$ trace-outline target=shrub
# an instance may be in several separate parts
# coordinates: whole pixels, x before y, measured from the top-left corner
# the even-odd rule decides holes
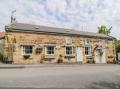
[[[60,53],[57,63],[63,63],[63,55],[61,54]]]
[[[4,62],[4,56],[0,51],[0,62]]]

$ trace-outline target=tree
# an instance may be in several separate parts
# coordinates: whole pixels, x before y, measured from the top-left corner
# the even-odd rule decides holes
[[[112,27],[108,28],[104,25],[100,25],[102,26],[98,27],[98,33],[101,34],[110,35]]]

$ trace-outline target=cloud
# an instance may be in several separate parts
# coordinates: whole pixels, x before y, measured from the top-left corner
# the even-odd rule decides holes
[[[72,28],[79,30],[81,30],[93,32],[97,32],[97,27],[103,24],[107,26],[108,27],[112,26],[113,27],[111,35],[116,37],[119,38],[120,33],[119,29],[120,23],[120,11],[119,7],[120,3],[120,0],[1,0],[0,7],[1,8],[3,8],[0,11],[0,29],[3,30],[5,25],[9,23],[10,23],[10,19],[11,13],[12,10],[16,10],[15,17],[16,17],[18,22],[31,23],[43,25],[46,25],[59,27]]]

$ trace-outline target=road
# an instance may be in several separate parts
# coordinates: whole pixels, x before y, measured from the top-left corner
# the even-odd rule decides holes
[[[57,65],[48,66],[36,67],[12,69],[0,69],[0,89],[29,89],[46,88],[73,88],[90,89],[120,89],[120,65],[114,65],[100,64],[78,65],[79,64],[74,65],[70,64],[72,65]]]

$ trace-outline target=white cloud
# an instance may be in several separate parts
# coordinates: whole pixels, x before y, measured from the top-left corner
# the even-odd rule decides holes
[[[82,30],[94,32],[97,32],[97,27],[103,24],[104,24],[109,27],[111,26],[113,27],[112,31],[112,35],[118,38],[120,38],[119,36],[120,30],[119,32],[120,18],[120,11],[119,7],[120,3],[120,0],[1,0],[0,7],[1,8],[0,11],[0,27],[1,31],[4,27],[4,25],[8,24],[10,21],[10,19],[11,11],[16,9],[17,11],[15,14],[16,17],[18,21],[19,22],[34,23],[44,25],[48,25],[62,27],[73,28],[77,28],[78,30]]]

